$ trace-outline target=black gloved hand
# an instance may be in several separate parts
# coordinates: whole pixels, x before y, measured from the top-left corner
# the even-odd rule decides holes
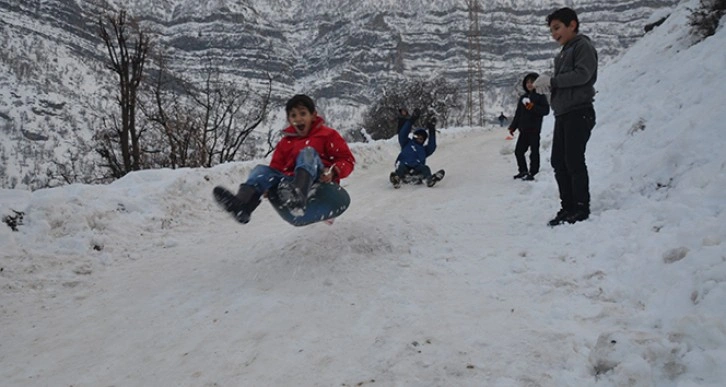
[[[437,121],[437,118],[434,116],[430,118],[426,124],[426,128],[430,131],[435,130]]]
[[[419,108],[415,108],[412,115],[411,116],[411,121],[412,125],[414,125],[416,121],[417,121],[421,114],[421,110]]]

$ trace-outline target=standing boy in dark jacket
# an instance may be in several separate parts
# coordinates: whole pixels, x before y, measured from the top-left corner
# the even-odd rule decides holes
[[[589,37],[579,34],[579,21],[576,12],[569,8],[561,8],[547,16],[547,22],[553,39],[563,47],[554,62],[554,73],[553,77],[542,75],[535,81],[534,85],[538,93],[546,93],[551,89],[550,103],[555,115],[555,123],[552,147],[551,161],[559,191],[561,208],[553,219],[548,222],[551,227],[566,222],[573,223],[587,219],[590,213],[589,177],[585,159],[586,146],[596,121],[593,103],[595,94],[594,85],[597,79],[598,55]]]
[[[536,73],[529,73],[524,77],[522,85],[526,93],[519,97],[515,115],[509,129],[511,136],[517,128],[520,132],[515,148],[515,155],[518,167],[518,174],[514,175],[514,179],[530,180],[534,180],[534,176],[538,173],[540,166],[540,156],[539,151],[542,122],[543,117],[549,114],[549,104],[545,96],[536,92],[533,83],[540,76]],[[527,149],[530,149],[530,167],[528,171],[525,155]]]
[[[406,175],[413,174],[420,175],[429,187],[433,186],[444,177],[444,170],[440,170],[432,175],[431,170],[426,164],[426,158],[435,152],[437,146],[435,125],[436,121],[434,116],[427,124],[428,133],[424,128],[419,128],[414,131],[412,139],[409,136],[412,126],[420,114],[417,108],[412,115],[403,121],[399,121],[399,125],[398,140],[401,147],[401,151],[396,160],[396,170],[390,174],[389,179],[395,188],[399,188],[403,179]]]

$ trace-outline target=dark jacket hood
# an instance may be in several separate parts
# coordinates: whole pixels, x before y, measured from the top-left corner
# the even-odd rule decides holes
[[[414,131],[414,135],[420,135],[424,138],[424,142],[427,139],[428,135],[427,131],[426,130],[422,128],[419,128]]]
[[[532,73],[528,73],[524,78],[522,82],[522,86],[525,92],[525,93],[529,93],[530,91],[527,89],[526,84],[529,79],[532,79],[532,81],[536,80],[539,76],[539,74],[535,72],[530,72]]]

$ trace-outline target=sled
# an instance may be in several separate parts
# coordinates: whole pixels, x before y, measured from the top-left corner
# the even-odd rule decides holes
[[[316,183],[311,187],[308,197],[307,203],[305,209],[292,209],[285,206],[279,197],[275,188],[268,191],[268,199],[271,204],[280,217],[291,225],[299,227],[323,221],[331,225],[333,219],[345,212],[350,204],[350,197],[346,190],[339,185],[334,183]]]

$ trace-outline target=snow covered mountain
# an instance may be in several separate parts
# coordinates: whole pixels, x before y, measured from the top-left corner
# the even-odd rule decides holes
[[[465,2],[448,0],[403,2],[388,0],[348,1],[316,0],[301,3],[289,0],[152,0],[107,1],[73,0],[0,0],[0,36],[6,44],[0,55],[0,187],[35,188],[63,184],[61,166],[74,163],[74,173],[92,176],[94,167],[91,137],[100,120],[98,113],[112,108],[109,92],[114,77],[103,68],[104,50],[96,33],[96,21],[103,10],[123,5],[155,34],[157,47],[163,48],[171,58],[170,68],[192,76],[200,71],[202,61],[213,60],[227,77],[241,83],[274,77],[275,99],[282,99],[297,91],[313,94],[329,121],[342,131],[355,129],[361,112],[383,88],[407,77],[445,77],[466,93],[469,17]],[[528,71],[549,71],[552,54],[557,48],[550,38],[543,18],[558,6],[573,6],[579,11],[584,32],[594,39],[605,65],[644,34],[643,27],[659,12],[666,12],[676,0],[578,1],[566,1],[556,6],[546,1],[499,0],[483,2],[480,17],[482,61],[485,95],[485,115],[490,118],[509,110],[521,76]],[[267,125],[279,126],[279,119]]]

